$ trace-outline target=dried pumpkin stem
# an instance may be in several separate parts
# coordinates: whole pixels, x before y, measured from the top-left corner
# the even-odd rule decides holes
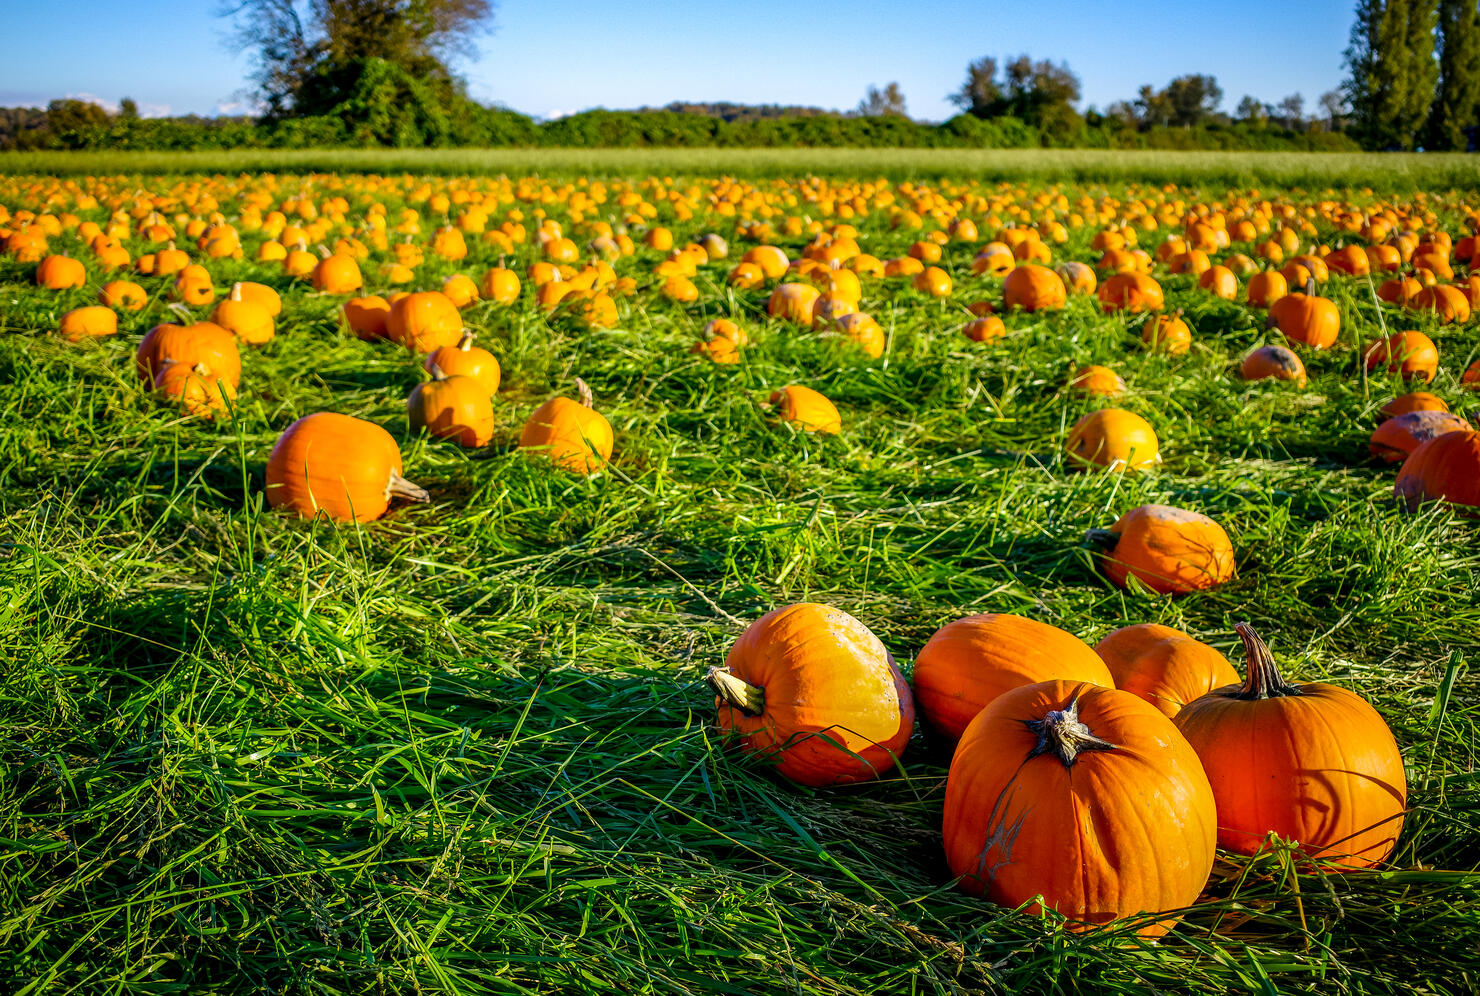
[[[470,329],[465,328],[457,345],[458,350],[466,352],[469,351],[474,342],[475,336],[474,332]]]
[[[439,364],[434,361],[430,361],[428,365],[429,372],[431,373],[434,381],[441,381],[446,380],[448,375],[442,369]]]
[[[1038,737],[1037,743],[1027,757],[1031,758],[1045,754],[1052,754],[1067,768],[1072,767],[1080,753],[1115,750],[1116,745],[1096,737],[1078,718],[1077,698],[1070,701],[1064,709],[1051,711],[1040,720],[1024,720],[1025,725]]]
[[[1247,673],[1243,685],[1231,697],[1243,700],[1258,700],[1276,697],[1294,696],[1303,694],[1300,688],[1284,680],[1268,647],[1247,622],[1240,622],[1234,627],[1243,642],[1247,660]]]
[[[748,716],[760,716],[765,709],[765,693],[762,687],[751,684],[736,676],[728,670],[716,667],[709,670],[706,675],[705,680],[720,698],[730,705]]]
[[[1119,542],[1120,534],[1108,529],[1093,528],[1086,531],[1084,538],[1085,544],[1107,549],[1115,547]]]
[[[585,407],[590,408],[594,408],[594,396],[590,388],[582,378],[576,376],[575,383],[578,391],[580,403]]]
[[[430,501],[430,496],[427,491],[393,471],[391,475],[388,487],[388,495],[401,498],[412,502],[425,503]]]

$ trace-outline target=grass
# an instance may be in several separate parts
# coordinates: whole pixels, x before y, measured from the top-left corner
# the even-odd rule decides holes
[[[1262,185],[1311,189],[1370,187],[1381,191],[1474,190],[1480,187],[1480,161],[1465,153],[1325,153],[1217,151],[1140,151],[1068,149],[966,149],[499,148],[493,149],[249,149],[190,152],[101,151],[0,153],[0,175],[30,173],[55,176],[97,174],[141,175],[161,173],[360,172],[454,175],[570,175],[723,174],[749,178],[781,178],[812,174],[839,178],[884,177],[894,180],[963,177],[992,180],[1161,183],[1228,188]]]
[[[1480,988],[1480,788],[1476,776],[1480,553],[1473,523],[1443,509],[1404,515],[1391,500],[1393,471],[1364,459],[1375,408],[1402,387],[1362,373],[1357,344],[1399,321],[1429,330],[1442,350],[1436,391],[1459,406],[1458,374],[1480,353],[1480,334],[1376,308],[1365,280],[1333,281],[1345,324],[1339,348],[1307,357],[1309,388],[1240,383],[1236,360],[1267,337],[1260,314],[1203,295],[1186,276],[1163,280],[1198,336],[1190,356],[1171,360],[1135,349],[1139,320],[1104,316],[1082,297],[1059,315],[1011,317],[1006,342],[974,345],[958,334],[965,302],[998,296],[995,280],[969,276],[970,246],[947,248],[958,290],[948,303],[923,298],[898,280],[869,283],[864,305],[891,333],[880,361],[763,319],[764,293],[728,291],[721,263],[701,275],[702,304],[684,307],[645,295],[623,301],[620,329],[594,332],[526,306],[476,305],[466,316],[505,367],[498,438],[477,454],[406,433],[403,399],[421,372],[403,352],[341,335],[331,300],[248,262],[212,263],[218,286],[256,275],[286,292],[276,340],[246,355],[237,417],[217,423],[185,418],[137,388],[130,353],[144,330],[164,318],[163,286],[117,338],[71,346],[51,333],[62,310],[90,301],[94,290],[40,292],[27,265],[0,261],[0,962],[20,993],[899,993],[1032,992],[1471,993]],[[1388,870],[1330,877],[1281,850],[1253,859],[1220,856],[1206,895],[1167,939],[1151,945],[1124,931],[1075,936],[1054,922],[972,900],[953,891],[938,839],[947,754],[918,735],[899,775],[871,785],[815,792],[779,783],[721,747],[701,678],[751,618],[804,598],[837,604],[869,624],[905,667],[937,626],[972,611],[1023,612],[1093,641],[1120,624],[1160,620],[1233,652],[1233,622],[1251,619],[1292,677],[1338,681],[1373,701],[1393,728],[1408,763],[1411,812]],[[297,416],[330,408],[387,425],[432,501],[359,528],[302,523],[263,508],[263,465],[277,435]],[[1080,536],[1148,500],[1192,507],[1216,517],[1235,539],[1241,576],[1225,588],[1174,600],[1118,591],[1096,576]],[[1069,363],[1109,362],[1131,382],[1124,405],[1147,416],[1163,438],[1165,469],[1136,478],[1069,473],[1058,456],[1068,426],[1091,405],[1061,390]],[[617,431],[615,464],[589,481],[523,459],[514,448],[521,419],[580,374]],[[822,440],[775,427],[757,406],[772,388],[796,381],[824,390],[844,410],[845,432]],[[754,338],[740,367],[712,367],[687,353],[705,319],[735,314]],[[473,258],[458,267],[429,258],[418,285],[492,265],[493,253],[473,240]],[[863,243],[879,257],[901,254],[912,236],[867,223]],[[641,278],[659,258],[646,249],[619,267]],[[1055,255],[1088,259],[1086,229]],[[722,224],[702,216],[677,228],[681,238]]]

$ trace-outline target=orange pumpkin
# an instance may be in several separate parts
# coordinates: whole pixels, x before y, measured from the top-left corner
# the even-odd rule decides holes
[[[1120,273],[1109,278],[1099,287],[1098,296],[1103,310],[1110,312],[1126,311],[1131,313],[1160,310],[1165,302],[1162,289],[1155,279],[1144,273]]]
[[[463,327],[461,317],[454,303],[439,291],[412,293],[397,299],[391,305],[386,324],[386,337],[415,352],[428,353],[441,346],[454,345],[459,341]]]
[[[610,459],[614,442],[613,431],[607,419],[594,409],[594,399],[590,389],[582,379],[576,378],[580,402],[563,397],[551,398],[530,415],[522,429],[520,447],[527,453],[549,459],[558,467],[572,472],[590,474],[600,471]]]
[[[916,660],[913,678],[914,695],[924,722],[936,733],[954,743],[980,711],[1003,693],[1019,686],[1056,678],[1113,687],[1115,682],[1101,659],[1082,641],[1065,630],[1014,614],[977,614],[957,620],[939,629],[922,648]]]
[[[809,284],[793,283],[782,283],[775,288],[768,299],[767,312],[771,317],[803,325],[811,325],[813,318],[813,310],[820,297],[819,291]]]
[[[1266,379],[1278,379],[1292,382],[1298,387],[1304,387],[1307,382],[1306,370],[1298,355],[1285,347],[1274,345],[1267,345],[1254,350],[1243,359],[1239,372],[1245,380],[1254,381]]]
[[[1369,448],[1372,455],[1388,463],[1396,463],[1404,460],[1423,443],[1443,433],[1468,430],[1473,427],[1462,418],[1447,411],[1420,410],[1407,412],[1387,419],[1380,424],[1370,437]]]
[[[1107,367],[1096,365],[1088,365],[1074,371],[1069,382],[1069,387],[1076,392],[1089,396],[1114,397],[1126,392],[1126,384],[1119,374]]]
[[[1269,324],[1279,329],[1287,338],[1319,350],[1328,348],[1336,342],[1340,327],[1340,312],[1333,301],[1316,296],[1312,293],[1297,292],[1286,295],[1272,304],[1269,310]]]
[[[491,440],[494,430],[494,415],[489,393],[481,382],[473,377],[461,374],[448,375],[434,362],[428,363],[433,380],[416,385],[407,401],[408,421],[413,432],[424,429],[433,436],[453,440],[463,447],[476,448],[484,446]]]
[[[951,763],[944,803],[943,836],[948,864],[961,889],[1009,908],[1053,909],[1067,918],[1071,929],[1080,930],[1150,913],[1137,932],[1148,938],[1165,934],[1179,918],[1173,911],[1192,904],[1204,888],[1213,864],[1217,834],[1213,792],[1193,750],[1164,715],[1130,692],[1067,681],[1050,681],[1019,687],[999,697],[967,727]]]
[[[1190,703],[1179,712],[1174,722],[1201,758],[1216,800],[1219,845],[1238,854],[1256,854],[1272,836],[1295,842],[1309,856],[1338,870],[1372,867],[1391,855],[1402,827],[1406,798],[1406,780],[1402,757],[1384,720],[1368,703],[1350,691],[1326,683],[1290,684],[1281,677],[1269,649],[1245,622],[1235,627],[1244,643],[1249,668],[1244,684],[1224,686]]]
[[[1071,468],[1084,469],[1095,466],[1114,470],[1141,470],[1150,468],[1160,461],[1159,444],[1155,431],[1144,418],[1128,411],[1111,408],[1092,412],[1080,418],[1072,429],[1066,442],[1066,450]]]
[[[1007,276],[1003,283],[1004,309],[1019,309],[1029,312],[1061,309],[1066,305],[1067,293],[1064,282],[1056,272],[1046,267],[1033,264],[1026,264],[1015,267]]]
[[[869,358],[877,358],[882,355],[885,347],[885,334],[878,322],[869,315],[861,312],[854,312],[838,317],[833,323],[833,328],[845,338],[858,346]]]
[[[1111,581],[1121,588],[1127,588],[1131,576],[1155,592],[1177,594],[1210,588],[1232,579],[1236,573],[1232,546],[1226,533],[1214,520],[1200,513],[1159,504],[1146,504],[1126,512],[1109,530],[1091,530],[1088,539],[1108,546],[1102,557],[1102,568]]]
[[[1190,349],[1192,338],[1191,330],[1179,313],[1155,316],[1144,325],[1141,337],[1144,345],[1150,350],[1172,356],[1185,355]]]
[[[185,326],[165,324],[154,327],[142,339],[135,353],[136,372],[147,386],[152,386],[166,361],[174,361],[188,371],[202,365],[217,379],[227,381],[233,388],[239,384],[241,366],[236,336],[212,322],[200,322]]]
[[[428,493],[401,476],[402,465],[399,447],[387,431],[372,422],[332,412],[319,412],[296,420],[280,437],[269,456],[266,475],[267,498],[273,508],[288,508],[304,518],[315,518],[320,511],[335,522],[372,521],[385,513],[393,496],[421,503],[429,500]]]
[[[773,764],[777,774],[799,784],[818,787],[869,781],[891,770],[912,734],[915,710],[909,687],[893,659],[874,634],[856,618],[831,606],[803,602],[771,611],[747,627],[728,654],[723,668],[711,669],[706,679],[716,692],[717,724],[736,738],[744,752]]]
[[[1217,688],[1238,682],[1238,674],[1219,651],[1176,629],[1159,624],[1143,623],[1120,628],[1109,633],[1094,648],[1114,677],[1114,687],[1133,693],[1157,708],[1164,715],[1171,719],[1188,703]]]
[[[1469,514],[1480,507],[1480,431],[1465,430],[1442,433],[1420,444],[1407,458],[1400,469],[1395,486],[1395,494],[1412,510],[1426,501],[1441,501],[1463,506]]]
[[[1423,333],[1416,331],[1403,331],[1372,343],[1365,352],[1366,367],[1369,373],[1383,367],[1390,373],[1396,373],[1407,379],[1416,378],[1425,382],[1431,381],[1437,372],[1438,360],[1438,351],[1431,339]]]
[[[1238,292],[1238,281],[1236,276],[1228,267],[1216,264],[1200,275],[1198,284],[1200,288],[1208,291],[1218,298],[1231,301],[1236,299]]]
[[[85,338],[90,338],[117,334],[117,314],[111,309],[101,305],[92,305],[73,309],[62,315],[59,324],[59,330],[62,336],[71,342],[77,342]]]
[[[312,285],[316,291],[332,295],[347,295],[359,290],[363,285],[363,279],[357,263],[352,255],[341,253],[326,254],[315,264],[311,276]]]
[[[232,383],[215,375],[203,363],[192,366],[166,358],[152,384],[155,393],[178,402],[188,414],[210,418],[228,411],[236,396],[235,388]]]
[[[430,373],[435,365],[447,376],[468,376],[481,384],[485,392],[491,397],[497,393],[501,379],[501,368],[496,358],[488,351],[474,345],[475,334],[470,330],[465,330],[456,346],[442,346],[428,354],[423,367]]]
[[[1274,303],[1288,294],[1288,284],[1284,275],[1276,270],[1266,270],[1255,274],[1250,278],[1246,300],[1251,307],[1268,308]]]
[[[78,260],[63,255],[50,255],[41,261],[35,273],[35,281],[39,286],[53,290],[60,290],[84,286],[87,280],[87,274],[84,265]]]
[[[235,284],[229,297],[218,303],[211,315],[211,321],[233,333],[240,341],[259,346],[275,337],[274,319],[260,303],[244,298],[241,284]]]
[[[1429,392],[1419,391],[1402,395],[1384,404],[1379,410],[1380,414],[1388,418],[1415,411],[1428,411],[1449,412],[1449,406],[1443,399]]]
[[[775,407],[780,418],[807,432],[834,434],[841,432],[841,417],[835,405],[821,393],[801,385],[793,385],[773,392],[768,399],[768,404]]]
[[[135,282],[123,280],[115,280],[104,284],[100,290],[97,298],[100,304],[113,308],[129,311],[140,311],[148,304],[148,295],[144,288]]]
[[[1424,288],[1412,296],[1407,303],[1410,309],[1433,312],[1440,324],[1461,324],[1469,320],[1471,310],[1468,298],[1465,293],[1454,287],[1441,284]]]

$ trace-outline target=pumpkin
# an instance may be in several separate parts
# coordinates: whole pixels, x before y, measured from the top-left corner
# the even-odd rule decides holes
[[[264,308],[270,317],[275,318],[281,313],[282,305],[280,296],[273,288],[256,282],[243,281],[234,284],[231,293],[232,298],[253,302]]]
[[[1165,594],[1185,593],[1210,588],[1232,579],[1236,571],[1232,545],[1224,529],[1210,518],[1200,513],[1159,504],[1148,504],[1137,507],[1122,515],[1109,530],[1090,530],[1086,539],[1106,547],[1102,557],[1102,568],[1109,579],[1119,587],[1128,588],[1128,578],[1133,577],[1154,591]]]
[[[582,379],[576,378],[580,402],[563,397],[552,398],[534,411],[525,422],[521,435],[520,448],[527,453],[549,459],[558,467],[573,472],[589,474],[599,472],[610,459],[614,441],[613,431],[607,419],[594,409],[594,399],[591,390]]]
[[[1155,279],[1144,273],[1121,273],[1110,277],[1098,288],[1098,296],[1102,309],[1108,312],[1126,311],[1131,313],[1160,310],[1165,302],[1162,289]]]
[[[913,278],[913,288],[933,297],[948,297],[952,290],[952,281],[948,273],[939,267],[929,266]]]
[[[92,305],[73,309],[63,314],[59,323],[59,333],[70,342],[77,342],[85,338],[113,335],[117,333],[117,315],[112,309],[101,305]]]
[[[1254,274],[1249,281],[1246,300],[1251,307],[1267,309],[1274,303],[1288,294],[1288,283],[1284,275],[1276,270],[1267,270]]]
[[[1238,682],[1238,674],[1219,651],[1176,629],[1158,624],[1144,623],[1123,627],[1109,633],[1094,648],[1112,675],[1115,687],[1139,696],[1171,719],[1189,702],[1217,688]]]
[[[500,304],[511,304],[519,298],[521,291],[521,283],[516,271],[499,266],[486,271],[480,283],[479,290],[483,298]]]
[[[210,418],[228,411],[236,396],[235,386],[231,382],[215,376],[205,364],[190,365],[167,358],[161,366],[152,384],[155,393],[178,402],[188,414]]]
[[[433,380],[416,385],[407,400],[408,422],[413,432],[424,429],[433,436],[453,440],[463,447],[476,448],[484,446],[491,440],[494,430],[494,416],[490,395],[483,383],[474,377],[462,374],[447,375],[435,362],[428,362]]]
[[[136,371],[146,385],[151,387],[166,361],[175,361],[190,370],[202,365],[216,378],[237,386],[240,378],[240,358],[236,336],[212,322],[200,322],[184,326],[169,324],[156,325],[142,339],[135,353]]]
[[[767,403],[775,407],[781,419],[807,432],[833,434],[841,432],[841,417],[833,403],[818,391],[799,385],[794,385],[774,391],[770,396]]]
[[[1216,265],[1211,267],[1200,275],[1198,283],[1200,288],[1206,290],[1221,299],[1231,301],[1236,299],[1238,292],[1238,281],[1236,276],[1227,266]]]
[[[1114,397],[1126,392],[1126,384],[1119,374],[1109,368],[1098,365],[1088,365],[1073,371],[1068,386],[1078,393],[1089,396]]]
[[[923,720],[933,732],[954,743],[980,711],[1004,692],[1023,685],[1057,678],[1112,687],[1115,681],[1103,662],[1088,645],[1070,633],[1052,625],[1011,614],[995,613],[970,616],[951,622],[934,633],[917,656],[913,676],[914,695]]]
[[[702,339],[691,346],[690,353],[694,355],[702,355],[714,363],[728,365],[740,363],[742,358],[738,347],[734,341],[724,336],[715,336],[708,339]]]
[[[1456,323],[1461,324],[1469,320],[1471,308],[1466,294],[1455,287],[1443,284],[1425,287],[1410,298],[1407,303],[1410,309],[1433,312],[1440,324]]]
[[[858,346],[868,357],[876,359],[882,355],[885,347],[885,334],[878,322],[869,315],[861,312],[854,312],[837,317],[832,327],[845,338]]]
[[[1190,349],[1192,338],[1191,330],[1181,316],[1181,312],[1155,316],[1144,325],[1141,337],[1144,345],[1150,350],[1172,356],[1185,355]]]
[[[1431,381],[1436,373],[1439,359],[1437,348],[1427,335],[1417,331],[1403,331],[1373,342],[1364,353],[1366,366],[1369,373],[1383,367],[1390,373],[1400,374],[1404,379],[1416,378],[1425,382]]]
[[[742,257],[742,264],[752,264],[759,269],[765,279],[776,279],[784,275],[789,267],[790,262],[783,250],[775,246],[761,245],[748,250]]]
[[[474,345],[475,335],[471,330],[465,330],[456,346],[442,346],[427,355],[423,367],[431,373],[435,365],[447,376],[468,376],[481,384],[485,392],[490,398],[497,393],[501,379],[501,368],[496,358],[488,351]]]
[[[337,413],[321,412],[299,418],[282,433],[269,456],[266,474],[267,498],[273,508],[288,508],[304,518],[314,518],[321,512],[335,522],[372,521],[385,513],[393,496],[420,503],[430,501],[427,492],[401,476],[402,464],[399,448],[392,436],[375,423]]]
[[[347,253],[329,253],[325,250],[322,258],[315,265],[311,274],[311,283],[315,290],[329,295],[346,295],[351,294],[363,287],[363,279],[355,258]]]
[[[103,285],[97,297],[100,304],[113,308],[129,311],[141,310],[148,304],[148,295],[144,288],[135,282],[123,280],[114,280]]]
[[[1245,357],[1240,366],[1240,373],[1245,380],[1254,381],[1266,379],[1278,379],[1292,382],[1298,387],[1304,387],[1307,382],[1306,370],[1299,356],[1287,348],[1275,345],[1267,345],[1254,350]]]
[[[172,287],[172,297],[194,306],[203,306],[215,300],[215,291],[211,276],[204,266],[197,264],[189,264],[178,271]]]
[[[1029,312],[1062,309],[1066,303],[1067,294],[1064,282],[1054,270],[1034,264],[1026,264],[1015,267],[1006,277],[1003,284],[1004,309],[1019,309]]]
[[[262,304],[243,297],[242,284],[234,285],[230,296],[217,304],[211,315],[210,321],[231,332],[241,341],[255,346],[271,341],[275,334],[273,318]]]
[[[748,336],[744,329],[732,320],[725,318],[717,318],[711,320],[704,326],[702,334],[705,339],[711,339],[715,337],[721,337],[729,339],[737,346],[744,346],[748,344]]]
[[[1395,493],[1411,510],[1426,501],[1436,500],[1464,506],[1468,509],[1480,508],[1480,431],[1467,430],[1442,433],[1420,444],[1407,458],[1400,469],[1395,486]]]
[[[1217,804],[1218,845],[1240,854],[1257,854],[1271,835],[1294,842],[1312,858],[1341,870],[1370,867],[1384,861],[1393,851],[1402,826],[1407,794],[1403,760],[1385,721],[1365,700],[1345,689],[1326,683],[1290,684],[1283,679],[1268,648],[1246,622],[1235,627],[1244,643],[1248,671],[1244,682],[1219,688],[1184,706],[1174,722],[1201,759]]]
[[[1073,427],[1066,442],[1066,449],[1071,467],[1081,469],[1096,466],[1118,471],[1146,469],[1160,462],[1159,443],[1155,431],[1145,419],[1129,411],[1111,408],[1089,413],[1079,419]]]
[[[951,761],[944,803],[943,834],[947,861],[962,890],[1010,908],[1025,906],[1033,915],[1050,908],[1068,919],[1070,929],[1082,930],[1142,914],[1153,915],[1137,931],[1147,938],[1165,934],[1204,888],[1213,864],[1217,834],[1213,792],[1193,750],[1164,715],[1130,692],[1069,681],[1049,681],[1019,687],[999,697],[968,726]]]
[[[352,298],[341,306],[345,324],[358,338],[367,341],[373,341],[385,338],[391,308],[391,304],[384,298],[377,295],[371,295],[364,297]]]
[[[46,257],[38,264],[35,274],[35,281],[39,286],[53,290],[60,290],[85,286],[87,279],[86,267],[79,261],[63,255],[51,255]]]
[[[777,608],[749,625],[728,653],[723,667],[710,669],[705,679],[716,693],[717,725],[735,737],[744,752],[774,765],[775,773],[802,785],[818,787],[869,781],[891,770],[914,730],[914,703],[904,676],[878,638],[861,621],[834,607],[810,602]]]
[[[1085,263],[1077,261],[1066,261],[1055,267],[1055,271],[1062,281],[1069,294],[1091,294],[1096,291],[1098,283],[1095,271]]]
[[[1423,289],[1423,285],[1412,277],[1403,276],[1384,281],[1380,284],[1377,290],[1377,295],[1379,299],[1390,303],[1405,304],[1415,295]]]
[[[1471,425],[1462,418],[1447,411],[1420,410],[1407,412],[1387,419],[1380,424],[1370,437],[1369,448],[1372,455],[1388,463],[1396,463],[1404,460],[1423,443],[1441,434],[1472,429]]]
[[[1297,292],[1289,294],[1275,302],[1269,308],[1269,325],[1276,328],[1289,339],[1319,350],[1326,349],[1336,342],[1340,327],[1340,313],[1335,303],[1329,299],[1314,296],[1313,281],[1307,292]]]
[[[777,286],[772,292],[767,303],[767,312],[771,317],[803,325],[810,325],[813,318],[813,310],[820,296],[819,290],[809,284],[793,283],[784,283]]]
[[[1449,412],[1449,406],[1443,399],[1429,392],[1419,391],[1404,394],[1384,404],[1379,410],[1380,414],[1388,418],[1415,411],[1426,411]]]
[[[415,352],[428,353],[441,346],[454,345],[459,341],[463,327],[461,317],[454,303],[439,291],[412,293],[397,299],[391,305],[386,324],[386,337]]]
[[[1004,337],[1006,333],[1005,325],[999,317],[994,315],[974,319],[966,324],[962,331],[967,339],[977,342],[994,341]]]

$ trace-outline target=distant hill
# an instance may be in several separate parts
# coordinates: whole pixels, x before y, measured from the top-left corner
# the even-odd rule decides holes
[[[692,102],[674,101],[660,108],[643,107],[638,111],[649,112],[656,110],[713,117],[729,122],[744,122],[780,118],[832,116],[846,116],[840,111],[808,106],[769,104],[752,105],[727,102]]]

